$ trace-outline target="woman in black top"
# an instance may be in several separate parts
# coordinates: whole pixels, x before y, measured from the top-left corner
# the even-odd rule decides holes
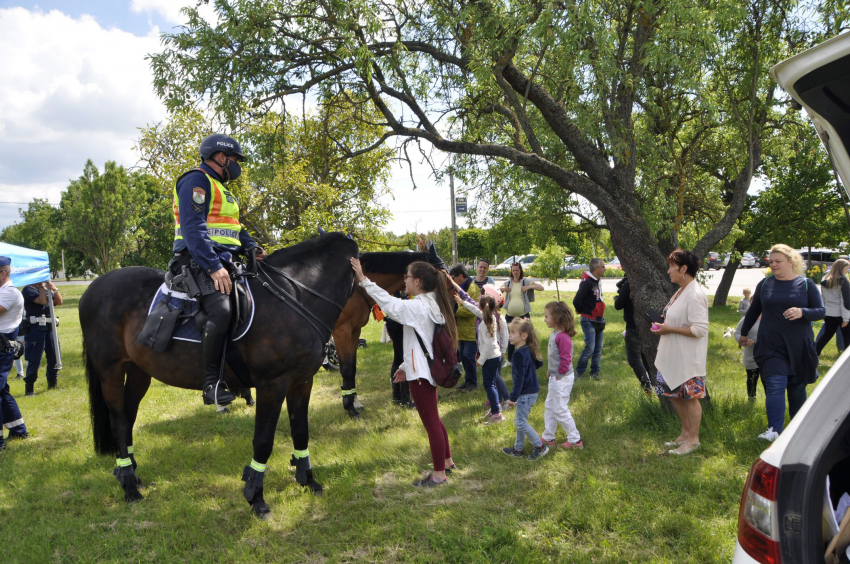
[[[785,394],[787,390],[790,415],[792,419],[806,399],[806,384],[816,381],[818,360],[813,337],[812,322],[824,318],[825,312],[820,293],[815,282],[801,275],[803,271],[802,257],[787,245],[774,245],[770,250],[769,261],[773,275],[759,283],[741,330],[741,343],[745,344],[747,335],[761,314],[762,318],[758,331],[753,358],[760,368],[766,395],[765,402],[768,420],[768,430],[758,437],[770,441],[775,440],[784,428]]]

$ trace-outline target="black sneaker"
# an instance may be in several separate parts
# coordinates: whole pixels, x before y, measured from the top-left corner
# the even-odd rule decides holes
[[[458,470],[458,468],[456,464],[451,465],[453,466],[447,467],[446,467],[445,471],[447,475],[447,476],[452,474],[454,472],[452,471]]]
[[[203,400],[205,405],[211,405],[216,404],[224,406],[228,405],[233,402],[236,398],[227,388],[223,382],[219,382],[217,386],[217,394],[215,389],[212,385],[203,391]]]
[[[584,377],[584,372],[575,372],[575,378],[578,379]]]
[[[549,448],[544,443],[539,447],[533,448],[532,452],[527,456],[527,459],[532,461],[544,456],[549,453]]]
[[[477,389],[477,385],[468,384],[464,384],[457,388],[457,389],[462,392],[471,392],[476,390]]]
[[[443,485],[447,483],[447,478],[439,482],[435,482],[432,478],[433,475],[429,473],[426,477],[421,480],[414,481],[412,486],[417,487],[432,488],[437,487]]]
[[[591,378],[598,381],[600,378],[599,373],[597,372],[593,373],[591,373]]]
[[[25,397],[35,397],[36,394],[34,392],[30,391],[25,393]]]
[[[509,456],[511,456],[517,458],[522,458],[523,456],[522,452],[520,451],[515,450],[513,446],[508,446],[510,447],[504,447],[502,450],[503,453]]]

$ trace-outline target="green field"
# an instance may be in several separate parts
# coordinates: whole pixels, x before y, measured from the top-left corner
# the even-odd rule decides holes
[[[265,482],[265,498],[274,513],[269,521],[255,520],[242,496],[241,469],[252,459],[253,410],[240,401],[230,414],[220,415],[202,405],[199,393],[169,388],[155,381],[141,406],[134,438],[144,501],[128,505],[113,474],[114,458],[93,453],[77,306],[83,286],[65,286],[65,304],[59,310],[64,367],[58,391],[47,392],[43,373],[36,385],[37,397],[23,398],[23,381],[10,381],[32,438],[11,444],[0,456],[1,562],[520,562],[729,562],[734,550],[738,505],[749,466],[765,446],[754,438],[766,428],[762,390],[756,403],[746,400],[745,375],[735,343],[721,337],[725,328],[737,324],[736,304],[712,309],[708,383],[714,405],[705,411],[699,451],[687,457],[666,457],[663,443],[679,434],[677,420],[642,393],[625,359],[622,318],[610,303],[601,381],[580,380],[574,390],[571,408],[587,448],[578,452],[555,452],[537,462],[507,458],[499,451],[514,441],[513,411],[502,425],[483,427],[485,393],[463,394],[442,389],[440,410],[449,432],[454,458],[460,469],[445,487],[420,491],[409,484],[426,472],[430,464],[426,436],[415,412],[390,405],[391,345],[379,343],[380,324],[372,322],[363,332],[370,345],[358,357],[358,393],[367,410],[359,420],[351,420],[341,407],[339,373],[318,372],[311,405],[310,451],[316,479],[325,487],[325,495],[317,498],[301,490],[289,465],[291,446],[287,417],[282,415]],[[536,301],[534,322],[545,346],[548,333],[542,322],[542,307],[555,293],[543,292]],[[542,430],[545,379],[541,379],[542,391],[531,417],[535,428]],[[822,359],[827,367],[835,360],[835,347],[830,343]]]

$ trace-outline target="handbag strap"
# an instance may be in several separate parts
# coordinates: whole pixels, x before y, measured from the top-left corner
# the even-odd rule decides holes
[[[432,364],[433,360],[429,354],[423,340],[415,328],[412,328],[417,339],[430,366]]]

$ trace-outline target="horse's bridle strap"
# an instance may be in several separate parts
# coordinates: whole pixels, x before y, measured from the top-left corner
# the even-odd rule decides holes
[[[344,305],[340,304],[334,300],[310,288],[291,277],[281,270],[272,266],[266,264],[262,261],[257,262],[259,263],[261,269],[268,269],[278,274],[291,283],[298,286],[308,292],[321,299],[322,299],[335,306],[341,311],[344,309]],[[269,280],[271,280],[267,273],[264,273]]]

